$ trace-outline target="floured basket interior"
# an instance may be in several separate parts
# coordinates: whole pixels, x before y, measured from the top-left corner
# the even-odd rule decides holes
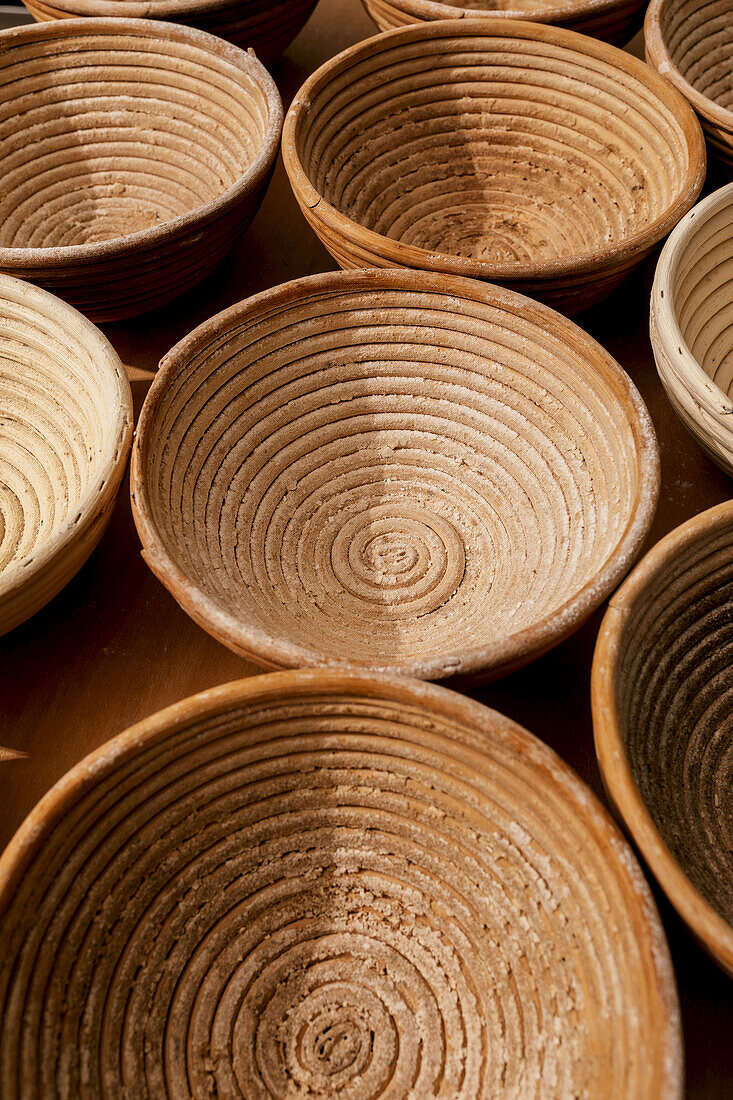
[[[169,353],[145,404],[133,464],[134,506],[147,560],[193,617],[232,648],[267,666],[337,663],[390,669],[432,678],[461,674],[495,675],[547,648],[580,624],[624,570],[651,518],[656,492],[656,444],[646,411],[630,381],[604,351],[567,320],[509,292],[426,273],[335,273],[276,288],[213,319]]]
[[[504,717],[442,689],[413,682],[300,672],[248,679],[185,702],[125,733],[76,768],[39,808],[0,864],[0,1082],[1,1096],[171,1098],[396,1100],[591,1097],[672,1098],[680,1089],[679,1030],[671,968],[651,897],[627,846],[588,790],[551,751]]]

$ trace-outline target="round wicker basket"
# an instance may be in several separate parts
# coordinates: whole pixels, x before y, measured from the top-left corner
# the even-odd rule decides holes
[[[733,777],[733,562],[733,502],[727,502],[698,515],[666,536],[650,551],[611,600],[597,643],[593,671],[592,696],[596,751],[607,790],[648,865],[679,914],[716,961],[733,977],[733,805],[730,794]]]
[[[199,282],[223,258],[257,211],[277,156],[283,109],[274,81],[255,57],[198,30],[150,20],[77,19],[25,26],[1,34],[0,43],[0,165],[4,187],[0,203],[0,270],[50,288],[95,320],[119,319],[143,312],[172,299]]]
[[[733,187],[732,183],[715,192],[693,208],[672,233],[663,250],[656,270],[651,302],[650,332],[658,373],[673,406],[685,425],[716,462],[729,474],[733,475],[733,341],[730,334],[733,323]]]
[[[454,0],[453,4],[437,0],[362,0],[364,7],[377,25],[383,31],[425,21],[462,18],[496,18],[519,19],[563,26],[620,46],[626,44],[643,24],[644,0]]]
[[[733,165],[733,0],[656,0],[652,0],[647,11],[645,22],[645,44],[647,60],[658,71],[689,101],[699,116],[710,148],[729,171]]]
[[[694,204],[705,177],[705,146],[700,126],[685,99],[641,61],[606,44],[561,28],[497,19],[428,22],[376,36],[341,53],[313,73],[296,96],[285,120],[282,151],[293,190],[307,221],[342,267],[403,267],[439,271],[502,282],[569,313],[598,302],[626,277]]]
[[[269,63],[285,49],[301,30],[314,8],[317,0],[24,0],[25,6],[38,22],[77,17],[151,18],[198,28],[227,40],[244,49],[253,49],[262,63]]]
[[[682,1086],[680,1024],[669,954],[648,887],[623,839],[588,789],[548,748],[503,716],[442,688],[397,678],[352,676],[317,670],[252,678],[188,699],[122,734],[73,769],[34,810],[0,860],[0,1088],[4,1100],[30,1096],[263,1097],[451,1098],[587,1096],[679,1100]]]
[[[47,603],[77,572],[97,544],[109,520],[128,457],[132,433],[132,398],[123,365],[105,337],[74,309],[42,289],[4,275],[0,278],[0,635],[20,624]]]
[[[220,641],[267,668],[318,665],[377,668],[434,680],[455,675],[487,680],[538,657],[581,625],[623,577],[648,531],[656,503],[659,473],[654,429],[638,393],[618,364],[571,321],[513,292],[470,281],[416,271],[331,272],[273,288],[216,316],[166,355],[141,413],[132,460],[133,509],[146,560],[188,613]]]

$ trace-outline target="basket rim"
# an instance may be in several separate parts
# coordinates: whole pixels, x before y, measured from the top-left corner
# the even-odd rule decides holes
[[[83,16],[87,18],[113,18],[117,20],[123,18],[144,19],[147,23],[158,19],[174,21],[173,16],[195,16],[201,14],[232,9],[238,12],[242,7],[241,0],[53,0],[53,6],[61,10],[70,12],[74,16]],[[281,8],[302,8],[315,0],[266,0],[269,9],[276,5]]]
[[[550,281],[605,272],[635,258],[641,258],[672,229],[694,203],[703,186],[706,173],[706,147],[699,120],[686,98],[644,62],[609,44],[565,28],[522,20],[489,18],[448,20],[420,23],[387,31],[355,44],[325,62],[304,83],[293,100],[285,118],[282,141],[283,162],[294,193],[301,208],[340,237],[369,250],[385,260],[385,266],[404,266],[494,281],[535,279]],[[517,39],[563,47],[602,62],[615,69],[621,68],[656,94],[674,114],[685,135],[689,161],[683,183],[672,203],[653,220],[613,245],[601,245],[573,256],[533,261],[492,262],[471,259],[404,244],[359,224],[330,203],[312,184],[298,154],[299,140],[307,124],[310,104],[315,94],[329,83],[332,77],[347,70],[354,63],[400,46],[456,37]]]
[[[196,28],[165,21],[111,17],[60,19],[18,26],[0,34],[0,60],[3,50],[28,42],[91,36],[124,35],[147,38],[164,44],[169,41],[194,47],[224,63],[243,77],[247,76],[256,82],[266,99],[268,116],[267,129],[256,155],[245,171],[226,191],[203,204],[159,224],[125,235],[90,243],[44,247],[0,247],[0,269],[22,276],[24,272],[40,268],[57,271],[82,263],[128,257],[143,251],[147,247],[171,243],[193,231],[200,231],[239,204],[247,195],[252,194],[265,182],[278,153],[283,119],[282,100],[273,78],[252,51],[245,51],[214,35]]]
[[[652,523],[659,490],[659,454],[651,418],[634,384],[616,361],[595,341],[566,317],[512,290],[447,275],[400,269],[378,269],[326,272],[278,285],[226,309],[183,338],[163,359],[146,398],[138,423],[131,461],[131,492],[133,516],[148,565],[191,617],[224,644],[263,667],[280,668],[323,666],[331,668],[365,668],[426,679],[441,679],[453,674],[457,663],[460,677],[484,679],[500,676],[542,655],[581,625],[622,579],[637,555]],[[355,664],[344,658],[326,658],[316,649],[296,644],[253,627],[209,597],[173,559],[156,524],[146,469],[158,408],[170,381],[179,375],[194,354],[227,329],[277,302],[284,304],[313,293],[330,292],[377,291],[381,289],[437,293],[514,313],[594,360],[592,368],[613,389],[626,412],[629,431],[634,440],[638,461],[635,494],[627,525],[596,574],[560,607],[517,633],[477,647],[380,666],[371,663]]]
[[[672,905],[708,952],[729,975],[733,976],[733,928],[694,886],[673,854],[653,820],[634,780],[623,734],[616,689],[627,621],[651,585],[683,551],[715,531],[733,528],[733,501],[726,501],[696,515],[668,533],[645,555],[610,600],[596,642],[591,675],[591,701],[595,751],[604,785],[610,800],[648,866]]]
[[[573,18],[580,22],[587,16],[625,10],[642,9],[644,0],[583,0],[579,3],[575,0],[560,0],[556,3],[540,1],[531,12],[518,8],[510,8],[494,11],[468,7],[462,7],[440,0],[387,0],[388,6],[423,19],[431,20],[459,18],[463,20],[495,18],[508,19],[523,19],[530,22],[538,21],[553,23]],[[362,0],[366,7],[370,6],[371,0]]]

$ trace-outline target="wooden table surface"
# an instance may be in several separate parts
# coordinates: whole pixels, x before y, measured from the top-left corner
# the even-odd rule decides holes
[[[255,674],[258,670],[218,644],[187,618],[142,562],[125,484],[110,527],[89,563],[60,596],[25,625],[0,640],[0,744],[23,755],[0,763],[0,849],[43,793],[85,754],[136,721],[184,697],[217,684]],[[335,264],[301,218],[280,163],[259,215],[231,258],[205,284],[167,308],[132,322],[103,326],[129,370],[137,413],[160,358],[184,333],[231,303],[290,278],[333,268]],[[647,333],[649,296],[654,258],[618,292],[576,320],[614,355],[638,385],[653,417],[662,451],[662,491],[649,545],[690,516],[731,496],[731,483],[692,441],[673,414],[657,379]],[[521,723],[559,752],[602,797],[593,748],[589,696],[590,667],[601,611],[574,637],[534,665],[475,693],[477,698]],[[701,953],[657,891],[675,962],[685,1029],[688,1096],[703,1098],[733,1098],[733,984]],[[304,78],[326,58],[375,31],[357,0],[321,0],[308,26],[272,70],[287,105]]]

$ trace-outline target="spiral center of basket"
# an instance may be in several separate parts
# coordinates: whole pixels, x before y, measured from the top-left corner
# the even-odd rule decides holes
[[[302,1068],[315,1075],[330,1077],[350,1071],[349,1076],[354,1077],[362,1072],[370,1057],[374,1036],[373,1031],[362,1021],[342,1009],[340,1005],[334,1004],[318,1014],[316,1018],[305,1026],[299,1034],[298,1051]]]
[[[408,1072],[415,1071],[415,1038],[406,1024],[401,1044],[396,1019],[405,1007],[380,965],[370,954],[384,951],[384,945],[350,936],[343,925],[338,932],[333,924],[329,936],[291,946],[291,961],[297,956],[299,966],[282,978],[279,963],[264,969],[262,993],[266,1000],[255,1026],[254,1044],[261,1078],[273,1096],[336,1096],[356,1088],[365,1098],[381,1096],[407,1056]],[[239,1018],[243,1028],[237,1042],[244,1054],[251,1041],[249,1013]]]
[[[399,532],[381,534],[369,540],[364,548],[363,559],[365,566],[386,581],[399,578],[414,571],[422,560],[421,547],[414,545]]]
[[[560,625],[551,618],[567,604],[562,628],[574,621],[572,604],[608,564],[638,508],[640,479],[635,406],[607,405],[606,364],[597,374],[595,352],[573,349],[528,321],[479,303],[457,305],[457,298],[386,288],[375,293],[371,285],[285,306],[260,339],[260,321],[245,322],[159,406],[155,421],[168,426],[148,454],[151,499],[164,544],[187,578],[210,599],[212,634],[223,628],[214,607],[227,615],[226,641],[240,652],[277,664],[335,662],[414,671],[427,678],[455,674],[484,663],[504,639],[521,650]]]
[[[333,535],[330,552],[334,581],[346,593],[372,604],[391,605],[396,612],[417,602],[426,613],[440,608],[455,594],[465,570],[465,553],[464,540],[454,526],[444,518],[405,500],[401,507],[397,502],[367,507],[343,522]]]

